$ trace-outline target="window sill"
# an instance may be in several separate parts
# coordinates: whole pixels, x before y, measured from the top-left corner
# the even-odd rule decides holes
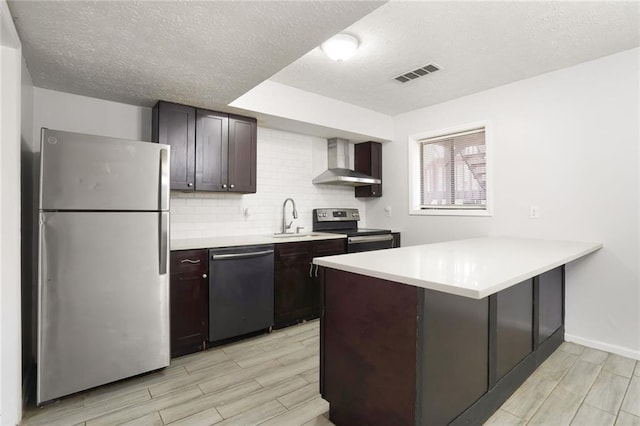
[[[431,210],[423,209],[409,209],[409,215],[424,216],[460,216],[483,217],[492,217],[493,215],[490,210],[478,210],[450,209],[435,209]]]

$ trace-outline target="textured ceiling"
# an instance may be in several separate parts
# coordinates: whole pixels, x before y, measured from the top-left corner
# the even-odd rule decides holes
[[[219,109],[300,57],[331,36],[348,26],[385,2],[379,1],[91,1],[53,1],[9,0],[8,4],[23,45],[23,52],[35,86],[138,105],[150,106],[160,99]]]
[[[470,2],[390,1],[344,31],[357,36],[361,41],[361,47],[352,59],[338,64],[330,60],[317,47],[271,78],[277,82],[392,115],[431,105],[635,47],[640,45],[640,2],[615,2],[607,1],[585,2],[502,2],[476,1]],[[441,66],[442,70],[404,84],[394,81],[394,77],[432,62]]]
[[[36,86],[99,98],[148,106],[161,99],[228,111],[226,105],[270,76],[274,81],[392,115],[455,98],[634,47],[640,45],[640,2],[592,1],[588,2],[416,1],[286,1],[53,1],[7,0],[22,42],[28,66]],[[351,60],[341,63],[330,61],[317,46],[323,41],[344,29],[360,38],[362,46]],[[393,77],[432,62],[442,66],[441,71],[401,85]]]

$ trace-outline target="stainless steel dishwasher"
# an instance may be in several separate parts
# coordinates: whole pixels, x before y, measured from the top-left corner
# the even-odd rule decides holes
[[[209,341],[217,341],[272,327],[274,319],[274,245],[257,245],[215,249],[209,250]]]

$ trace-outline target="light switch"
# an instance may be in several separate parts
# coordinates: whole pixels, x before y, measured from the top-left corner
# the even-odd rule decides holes
[[[384,209],[386,217],[391,217],[392,215],[392,207],[390,206],[386,206]]]

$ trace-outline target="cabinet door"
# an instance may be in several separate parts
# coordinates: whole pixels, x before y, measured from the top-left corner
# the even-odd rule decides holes
[[[194,190],[195,176],[195,108],[187,106],[160,101],[154,108],[153,115],[153,141],[171,146],[170,166],[171,170],[170,187],[175,190],[190,191]]]
[[[340,238],[342,239],[321,240],[313,242],[314,249],[313,252],[313,257],[317,257],[335,255],[342,254],[346,253],[346,238]]]
[[[367,142],[354,145],[354,165],[355,171],[369,175],[375,178],[382,179],[382,144],[375,142]],[[355,187],[355,197],[382,197],[382,185],[379,184]]]
[[[208,258],[206,250],[172,251],[171,258],[170,303],[171,315],[171,356],[174,357],[204,349],[203,344],[208,338]]]
[[[544,273],[539,276],[539,343],[543,342],[555,332],[563,325],[564,294],[564,267],[562,266]]]
[[[347,251],[346,245],[347,241],[346,239],[338,239],[315,241],[313,244],[313,258],[318,257],[345,254]],[[321,285],[324,279],[325,267],[324,269],[314,264],[312,282],[312,292],[313,296],[312,303],[314,317],[319,317],[321,310],[321,294],[322,290]]]
[[[528,355],[533,351],[533,279],[529,279],[497,293],[496,298],[497,302],[496,337],[496,379],[499,380]]]
[[[292,324],[302,320],[311,318],[316,304],[312,276],[313,272],[312,257],[312,242],[277,244],[275,252],[274,320],[276,328]]]
[[[229,156],[228,160],[229,168],[229,191],[233,192],[250,193],[256,193],[256,147],[257,127],[255,119],[230,115],[229,118]]]
[[[196,190],[201,191],[228,191],[228,138],[229,132],[227,115],[205,110],[197,110],[196,137],[196,165],[195,169],[196,183]]]

